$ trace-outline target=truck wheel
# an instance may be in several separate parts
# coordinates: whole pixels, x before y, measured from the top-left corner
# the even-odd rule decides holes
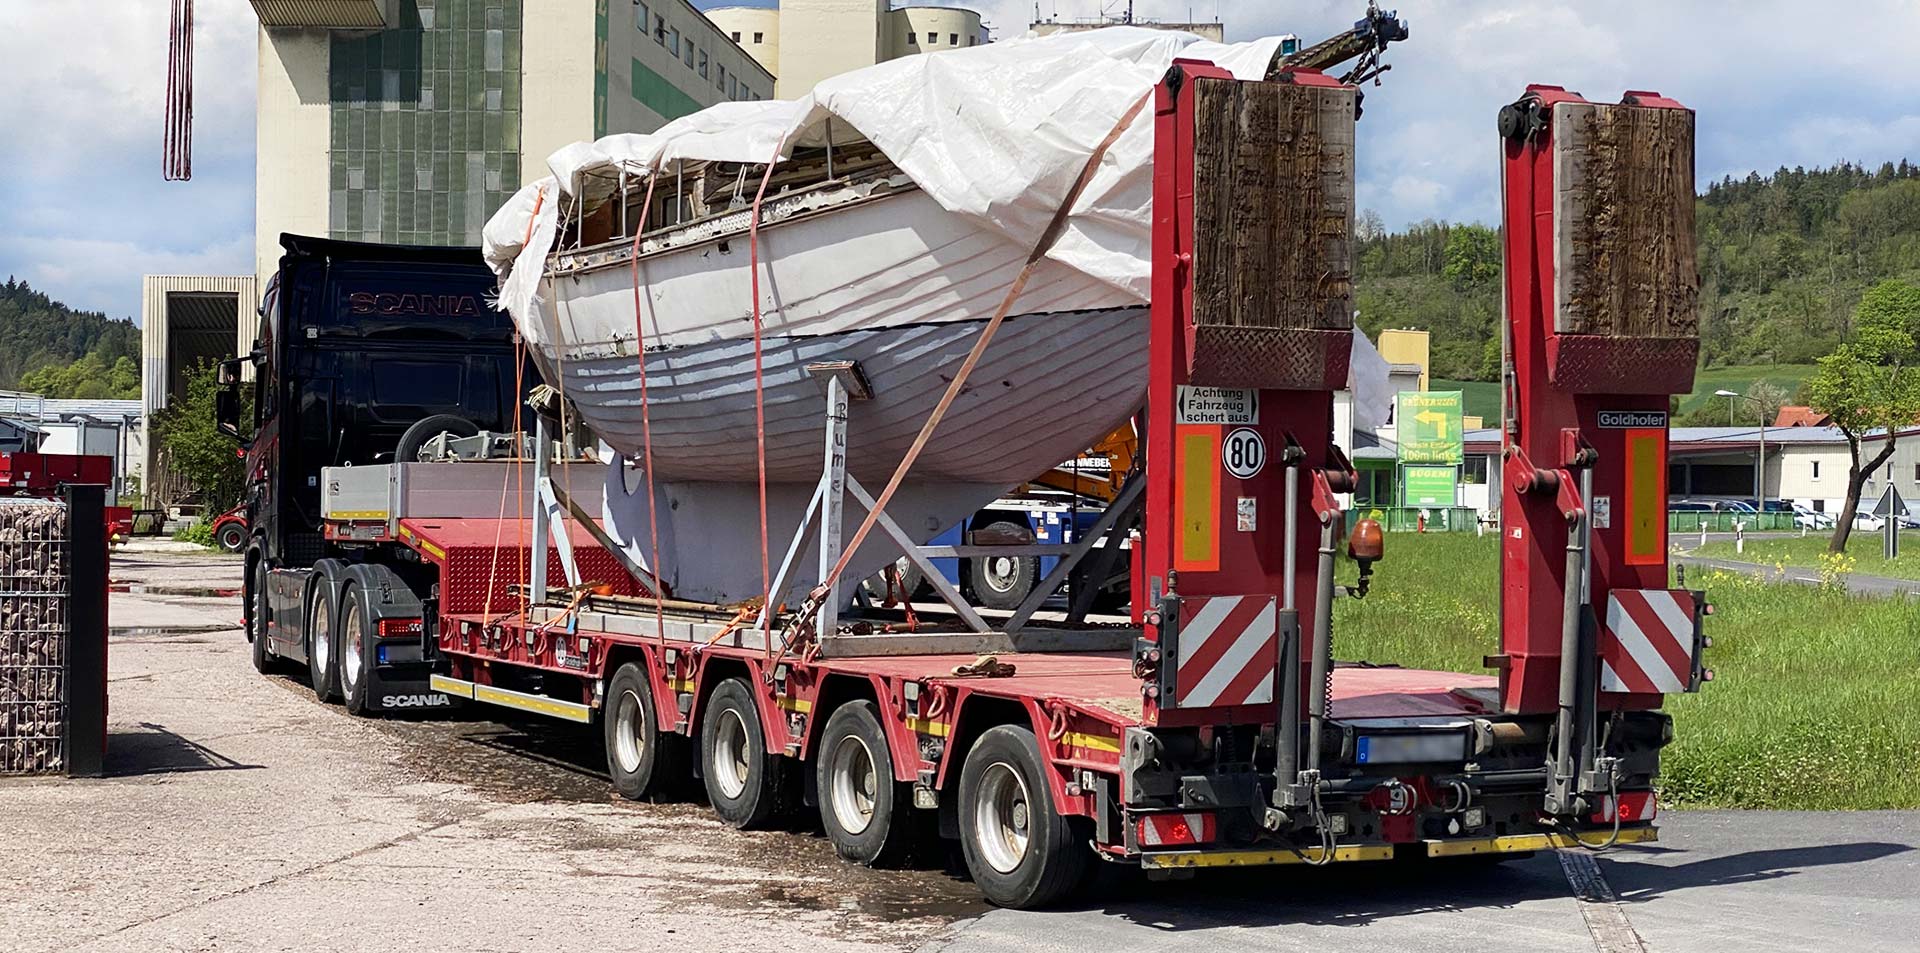
[[[735,828],[748,829],[762,826],[774,815],[777,798],[777,780],[772,759],[766,752],[763,730],[749,686],[741,679],[731,678],[719,684],[707,701],[701,725],[701,752],[704,784],[715,812]]]
[[[890,586],[886,569],[869,577],[860,584],[871,603],[876,606],[884,606],[890,592],[897,600],[910,602],[924,584],[924,577],[918,567],[902,556],[892,568],[900,574],[897,582]]]
[[[873,702],[863,700],[846,703],[835,710],[825,726],[817,759],[816,777],[819,806],[824,832],[842,857],[868,866],[884,866],[898,859],[910,840],[905,806],[909,803],[907,787],[895,781],[887,741]]]
[[[279,660],[272,650],[268,633],[268,600],[266,592],[267,574],[264,560],[256,564],[252,577],[251,591],[247,594],[249,610],[246,622],[251,644],[252,663],[258,673],[270,675],[276,673],[280,666]]]
[[[332,623],[337,610],[328,597],[331,588],[322,580],[315,583],[316,591],[309,607],[306,630],[309,641],[308,654],[311,684],[318,700],[324,703],[331,702],[341,697],[340,637],[337,627]]]
[[[372,615],[365,603],[365,587],[348,582],[341,591],[339,605],[340,623],[335,641],[339,651],[337,665],[340,677],[340,692],[346,711],[355,716],[364,717],[370,715],[369,694],[371,647],[375,638]]]
[[[1067,819],[1054,810],[1034,733],[1024,726],[1002,725],[984,732],[965,757],[959,788],[960,830],[963,854],[970,873],[987,898],[998,905],[1019,909],[1040,908],[1065,898],[1081,881],[1093,856]]]
[[[608,767],[613,787],[620,796],[632,800],[657,799],[670,789],[682,772],[683,738],[661,730],[648,671],[643,663],[629,662],[620,666],[608,684],[606,692],[607,704],[602,718]]]
[[[230,522],[222,526],[216,534],[216,541],[221,548],[228,552],[237,553],[243,550],[248,540],[248,534],[246,528],[238,523]]]
[[[986,556],[969,559],[970,585],[976,599],[985,607],[1009,610],[1017,608],[1031,591],[1038,578],[1038,558],[1031,556]],[[1002,521],[987,525],[980,533],[991,537],[1031,537],[1031,532],[1013,523]]]

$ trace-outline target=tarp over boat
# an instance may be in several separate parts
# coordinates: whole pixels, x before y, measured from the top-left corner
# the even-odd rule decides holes
[[[829,119],[843,142],[849,126],[872,143],[939,205],[1028,248],[1038,240],[1091,153],[1134,102],[1149,94],[1176,57],[1209,61],[1244,79],[1262,79],[1285,37],[1269,37],[1238,44],[1213,43],[1188,34],[1129,26],[1006,41],[900,58],[829,78],[801,99],[721,103],[667,124],[655,133],[615,135],[567,146],[548,159],[553,175],[523,188],[494,215],[483,232],[486,260],[503,279],[502,303],[531,342],[543,343],[543,323],[534,312],[542,266],[555,241],[563,195],[591,207],[611,192],[620,173],[642,175],[686,161],[761,162],[827,143]],[[1110,149],[1048,256],[1145,303],[1148,296],[1151,201],[1152,110],[1142,110]]]

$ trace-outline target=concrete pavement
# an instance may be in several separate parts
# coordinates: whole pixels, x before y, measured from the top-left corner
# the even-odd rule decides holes
[[[1553,854],[1498,865],[1429,863],[1324,869],[1272,868],[1158,885],[1127,877],[1076,908],[1043,914],[992,910],[937,856],[920,870],[874,872],[846,865],[810,830],[737,833],[697,804],[636,805],[609,797],[595,740],[566,725],[453,719],[359,720],[317,701],[300,680],[255,676],[238,631],[237,560],[196,554],[136,553],[116,555],[109,778],[0,782],[0,950],[495,950],[852,951],[1257,950],[1588,951],[1598,949],[1587,922],[1597,909],[1624,916],[1651,951],[1830,950],[1864,953],[1914,949],[1920,917],[1920,814],[1682,813],[1665,818],[1663,844],[1608,853],[1599,863],[1619,905],[1582,905]]]

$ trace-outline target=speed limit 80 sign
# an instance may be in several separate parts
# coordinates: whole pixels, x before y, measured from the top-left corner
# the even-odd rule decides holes
[[[1241,479],[1248,479],[1258,474],[1263,468],[1267,458],[1267,451],[1262,436],[1254,429],[1242,427],[1233,430],[1226,435],[1221,446],[1221,456],[1224,467],[1232,475]]]

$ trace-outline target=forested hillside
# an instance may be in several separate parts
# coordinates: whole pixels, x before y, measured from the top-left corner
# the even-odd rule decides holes
[[[1846,334],[1853,309],[1867,286],[1884,278],[1920,279],[1920,167],[1903,160],[1873,169],[1850,164],[1811,170],[1796,168],[1710,183],[1696,203],[1701,279],[1703,358],[1708,368],[1757,364],[1805,364],[1828,352]],[[1458,380],[1492,380],[1498,344],[1495,332],[1500,311],[1498,235],[1487,226],[1423,222],[1399,232],[1385,232],[1377,215],[1365,212],[1356,226],[1356,300],[1362,326],[1370,335],[1383,327],[1416,327],[1433,332],[1433,375]]]
[[[55,397],[138,397],[139,331],[129,319],[109,319],[104,313],[75,310],[10,277],[0,288],[0,389],[27,389]]]

